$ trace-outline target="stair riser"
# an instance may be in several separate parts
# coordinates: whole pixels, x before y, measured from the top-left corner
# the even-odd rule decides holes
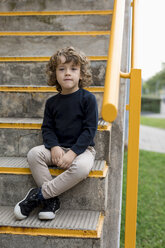
[[[33,36],[8,36],[0,37],[0,56],[21,56],[25,57],[42,56],[52,56],[55,52],[57,50],[62,48],[63,47],[72,46],[77,48],[81,50],[88,56],[107,56],[109,36],[107,35],[101,36],[103,35],[99,36],[37,36],[39,37]]]
[[[18,117],[25,118],[23,117],[32,118],[42,118],[43,116],[45,105],[46,100],[50,97],[56,94],[57,93],[29,93],[5,92],[0,92],[0,107],[1,117]],[[98,105],[99,115],[101,118],[101,109],[103,93],[93,93],[96,97]]]
[[[26,156],[29,150],[35,146],[40,145],[43,143],[42,139],[41,130],[11,129],[0,129],[0,156],[10,156],[8,157],[15,156],[17,157],[22,156]],[[110,137],[110,132],[108,131],[97,131],[97,133],[95,139],[95,148],[97,152],[96,155],[96,159],[101,160],[105,160],[109,163],[109,155],[110,149],[109,145]]]
[[[46,70],[46,66],[48,62],[6,62],[4,63],[0,63],[0,84],[3,85],[39,85],[44,86],[42,85],[47,85],[47,77],[45,72]],[[93,78],[93,85],[99,86],[104,84],[105,79],[106,61],[91,61],[91,66]]]
[[[107,202],[107,183],[108,177],[104,178],[88,178],[77,185],[60,196],[61,204],[61,209],[67,209],[92,210],[96,210],[105,211]],[[22,199],[24,198],[30,188],[37,187],[31,175],[20,175],[0,174],[0,206],[13,206]]]
[[[1,25],[0,27],[0,31],[83,31],[110,30],[110,26],[112,17],[112,15],[107,15],[103,16],[97,15],[90,15],[82,16],[76,15],[78,16],[0,16],[0,21]]]
[[[3,248],[16,248],[21,247],[28,248],[28,247],[33,248],[50,248],[54,247],[59,248],[82,248],[86,247],[91,248],[103,248],[102,244],[102,240],[98,239],[69,238],[42,236],[34,236],[22,235],[4,234],[0,234],[0,247]]]
[[[52,0],[41,1],[35,0],[23,0],[25,1],[19,0],[9,0],[4,3],[4,1],[0,2],[0,7],[1,11],[49,11],[61,10],[59,11],[66,10],[66,11],[73,10],[100,10],[113,9],[113,1],[101,0],[103,1],[87,0],[80,1],[70,0],[71,1],[61,0],[62,1],[56,0],[52,1]]]

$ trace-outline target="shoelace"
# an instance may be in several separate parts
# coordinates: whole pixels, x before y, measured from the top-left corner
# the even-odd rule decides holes
[[[55,199],[49,199],[45,201],[44,205],[44,209],[49,211],[49,210],[54,212],[56,209],[57,204],[57,200]]]

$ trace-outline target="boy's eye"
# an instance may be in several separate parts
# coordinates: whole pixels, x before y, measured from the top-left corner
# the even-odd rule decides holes
[[[65,69],[63,68],[59,68],[59,71],[63,71]]]
[[[72,67],[72,70],[77,70],[77,68],[76,67]]]

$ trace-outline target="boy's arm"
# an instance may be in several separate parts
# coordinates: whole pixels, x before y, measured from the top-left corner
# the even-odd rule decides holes
[[[58,139],[54,131],[54,125],[52,113],[49,106],[48,101],[47,101],[45,106],[44,117],[42,127],[41,126],[42,132],[43,142],[45,146],[47,149],[51,149],[52,147],[59,146]]]
[[[44,117],[42,126],[42,130],[43,142],[46,148],[51,150],[51,156],[53,164],[57,165],[60,160],[64,154],[64,153],[63,149],[59,146],[58,139],[54,131],[53,125],[54,127],[54,125],[52,113],[49,106],[48,102],[46,102],[44,114]]]
[[[94,95],[92,94],[90,94],[86,100],[85,103],[84,107],[85,111],[85,116],[83,130],[79,137],[78,137],[77,141],[71,148],[72,151],[78,155],[84,152],[94,139],[97,130],[98,122],[98,109],[96,99]]]

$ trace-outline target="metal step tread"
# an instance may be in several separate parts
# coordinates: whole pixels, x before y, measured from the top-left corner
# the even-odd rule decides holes
[[[46,57],[37,57],[39,56],[31,57],[26,57],[18,56],[20,57],[6,56],[5,57],[3,56],[0,57],[0,62],[33,62],[31,61],[40,62],[46,62],[50,60],[50,56]],[[103,61],[101,60],[105,61],[104,60],[106,61],[107,60],[107,56],[87,56],[89,60],[94,61]]]
[[[44,93],[49,92],[57,92],[56,87],[50,86],[46,86],[32,85],[28,86],[30,85],[0,85],[0,92],[46,92]],[[89,86],[91,87],[83,88],[91,92],[104,92],[104,87],[102,86]]]
[[[27,158],[25,157],[0,157],[0,174],[31,174],[27,160]],[[88,177],[105,177],[107,173],[108,169],[108,167],[105,161],[103,160],[95,160],[93,167]],[[56,176],[62,173],[65,170],[58,168],[60,167],[52,166],[50,168],[50,173],[54,176]]]
[[[110,35],[110,33],[112,32],[104,30],[106,31],[23,31],[0,31],[0,36],[89,36]]]
[[[43,119],[41,118],[19,118],[13,117],[15,118],[9,117],[1,117],[0,119],[0,123],[18,123],[16,124],[20,123],[21,124],[26,123],[30,124],[31,123],[41,124]]]
[[[101,213],[97,211],[79,210],[64,210],[60,209],[56,215],[55,219],[50,221],[42,221],[38,219],[38,214],[35,210],[27,219],[20,221],[16,220],[13,212],[13,207],[0,206],[0,233],[6,233],[17,234],[30,235],[34,236],[36,235],[53,236],[70,237],[93,238],[100,238],[103,225],[104,217]]]
[[[0,12],[0,16],[33,16],[40,15],[38,16],[53,15],[85,15],[109,15],[113,14],[113,10],[77,10],[79,11],[74,10],[72,11],[20,11],[4,12]]]
[[[9,118],[3,117],[5,118],[0,118],[0,128],[10,128],[27,129],[41,129],[42,121],[44,119],[40,118],[15,118],[7,117]],[[108,130],[108,132],[111,128],[111,124],[107,122],[102,119],[99,119],[98,124],[98,130],[101,131]]]

